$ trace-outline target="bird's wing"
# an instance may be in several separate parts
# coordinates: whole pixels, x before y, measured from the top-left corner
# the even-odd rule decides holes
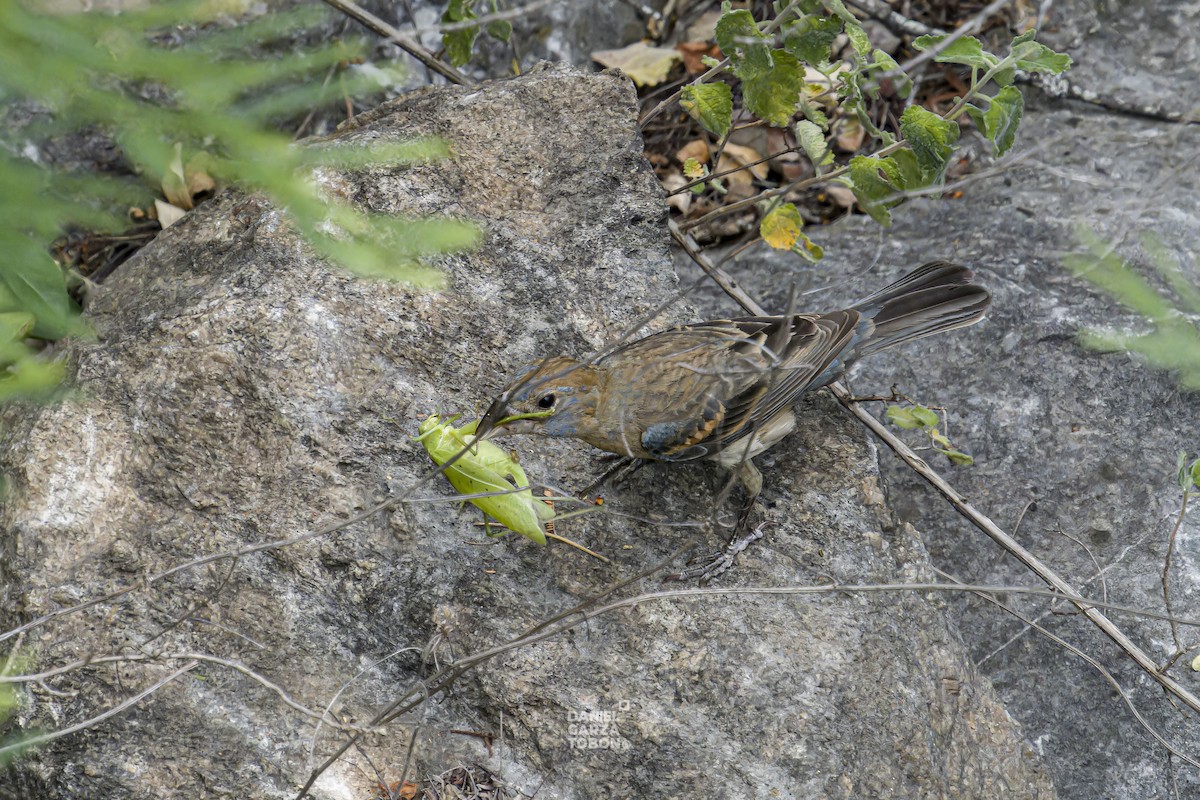
[[[842,356],[870,327],[857,311],[849,309],[821,314],[801,314],[788,317],[756,317],[737,319],[728,321],[743,332],[743,341],[734,348],[744,353],[751,349],[758,352],[763,363],[758,381],[727,401],[725,419],[718,433],[721,449],[747,435],[778,414],[790,408],[799,397],[811,388],[822,386],[843,368]]]
[[[829,313],[707,321],[665,331],[626,345],[603,360],[620,373],[629,372],[631,386],[634,370],[653,363],[654,377],[641,383],[640,396],[633,400],[646,417],[640,443],[654,459],[676,461],[711,457],[790,407],[793,401],[812,385],[821,385],[840,368],[839,356],[863,331],[865,324],[857,311],[848,310]]]

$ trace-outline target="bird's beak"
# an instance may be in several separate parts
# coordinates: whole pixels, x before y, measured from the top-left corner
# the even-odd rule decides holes
[[[494,401],[483,416],[476,428],[476,435],[481,441],[495,435],[499,435],[505,432],[500,422],[511,413],[505,397],[501,396]]]
[[[538,432],[540,426],[539,421],[554,414],[550,410],[519,414],[515,414],[513,408],[507,404],[506,397],[502,395],[493,402],[476,427],[475,435],[481,440],[504,435]]]

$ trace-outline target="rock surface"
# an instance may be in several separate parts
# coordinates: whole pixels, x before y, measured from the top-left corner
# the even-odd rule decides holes
[[[421,414],[479,409],[518,363],[554,350],[583,355],[614,340],[679,291],[667,250],[662,196],[641,156],[632,89],[623,79],[550,69],[475,90],[441,88],[408,95],[358,119],[341,139],[441,135],[456,155],[440,164],[321,177],[328,189],[385,213],[450,214],[479,222],[486,238],[477,252],[442,259],[450,287],[438,295],[356,280],[319,262],[263,200],[227,193],[195,211],[119,270],[88,310],[99,340],[72,348],[78,394],[63,406],[8,413],[2,463],[9,490],[3,512],[5,626],[126,588],[183,562],[316,531],[372,508],[391,491],[408,501],[330,534],[185,570],[28,631],[20,646],[40,669],[116,654],[155,660],[94,664],[47,681],[61,696],[33,686],[19,717],[28,728],[59,729],[97,715],[191,661],[199,665],[126,713],[44,747],[3,776],[0,797],[290,797],[344,736],[285,703],[275,690],[213,658],[244,664],[314,714],[329,706],[341,722],[360,722],[440,665],[499,644],[670,555],[697,532],[711,546],[722,478],[714,467],[647,468],[607,495],[601,511],[561,522],[558,531],[611,557],[606,565],[555,542],[543,548],[518,537],[487,541],[411,439]],[[377,782],[400,780],[411,735],[417,736],[410,779],[478,762],[527,795],[558,798],[685,796],[772,797],[1051,798],[1055,792],[1021,734],[970,661],[937,595],[838,593],[806,596],[728,595],[642,601],[489,661],[340,760],[317,783],[317,798],[367,798]],[[765,461],[768,533],[719,587],[921,580],[931,576],[924,546],[882,503],[874,446],[826,397],[808,401],[803,429]],[[571,443],[513,439],[529,474],[548,484],[577,490],[602,469],[593,450]],[[693,309],[674,303],[654,326],[693,317]],[[621,590],[618,597],[664,588],[657,576]],[[494,735],[492,749],[460,730]]]
[[[1047,100],[1032,91],[1010,171],[966,185],[961,200],[915,200],[894,212],[894,226],[884,231],[861,216],[810,234],[830,255],[815,271],[787,259],[750,256],[730,270],[767,309],[783,307],[793,278],[809,308],[832,308],[881,286],[917,263],[944,257],[974,266],[995,295],[993,309],[979,327],[874,357],[862,364],[852,386],[859,395],[887,394],[893,384],[926,403],[950,408],[952,438],[978,460],[969,470],[930,460],[957,489],[1083,593],[1130,606],[1163,612],[1161,576],[1168,537],[1179,513],[1181,494],[1174,480],[1177,453],[1196,455],[1200,397],[1182,392],[1167,373],[1146,368],[1125,354],[1088,352],[1075,339],[1083,329],[1113,325],[1145,331],[1135,314],[1064,269],[1063,256],[1081,251],[1074,228],[1083,225],[1108,240],[1153,281],[1150,258],[1138,238],[1150,234],[1181,262],[1190,283],[1200,286],[1200,185],[1195,168],[1200,130],[1070,101]],[[976,665],[987,674],[1052,773],[1060,798],[1150,800],[1200,796],[1200,771],[1172,757],[1146,733],[1111,687],[1094,669],[1017,620],[974,598],[958,597],[952,603]],[[1195,57],[1200,31],[1200,4],[1163,2],[1137,6],[1056,2],[1049,42],[1070,52],[1079,65],[1067,75],[1075,83],[1129,105],[1187,112],[1200,104]],[[882,458],[889,506],[922,531],[935,565],[972,584],[1041,586],[1035,577],[999,551],[895,458]],[[1164,701],[1162,691],[1085,620],[1058,614],[1043,600],[1010,594],[1006,601],[1092,656],[1110,670],[1150,724],[1190,757],[1200,755],[1200,727],[1194,717]],[[1191,512],[1177,533],[1170,591],[1176,613],[1197,618],[1200,589],[1200,518]],[[1114,613],[1112,618],[1161,664],[1176,648],[1167,624]],[[731,314],[731,302],[710,290],[700,304],[705,314]],[[1194,692],[1198,686],[1187,656],[1176,663],[1171,674]],[[1183,645],[1195,645],[1195,629],[1180,628]],[[680,260],[681,281],[699,273]]]

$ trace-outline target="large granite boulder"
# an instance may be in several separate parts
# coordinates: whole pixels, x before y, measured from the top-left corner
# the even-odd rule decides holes
[[[28,687],[18,719],[27,730],[61,730],[100,714],[194,661],[196,665],[123,713],[48,744],[19,761],[0,781],[2,797],[291,797],[347,733],[441,667],[500,644],[667,558],[691,538],[715,546],[723,477],[713,465],[646,468],[610,491],[595,512],[561,521],[557,531],[608,556],[606,564],[553,541],[544,548],[517,536],[489,541],[411,439],[423,414],[481,409],[517,364],[554,351],[585,355],[628,333],[691,318],[669,257],[663,197],[642,157],[632,86],[620,77],[546,68],[505,83],[416,91],[363,116],[337,135],[341,141],[439,135],[456,155],[436,164],[321,176],[326,188],[382,214],[451,214],[482,226],[480,249],[439,260],[449,285],[439,294],[355,279],[316,258],[265,200],[229,191],[189,215],[118,271],[87,310],[98,339],[69,347],[76,392],[68,403],[7,413],[2,462],[8,485],[2,528],[5,627],[98,599],[10,638],[32,670],[92,662]],[[916,593],[785,595],[735,593],[742,587],[922,580],[932,576],[922,539],[883,504],[874,444],[825,396],[804,402],[802,429],[764,460],[767,534],[717,586],[731,593],[644,601],[587,619],[544,641],[503,652],[359,743],[319,777],[314,797],[359,798],[402,776],[412,739],[411,780],[479,763],[516,792],[550,798],[689,796],[766,797],[1050,798],[1054,793],[1038,761],[946,619],[944,598]],[[542,483],[576,491],[603,468],[595,452],[577,443],[512,439],[529,474]],[[620,589],[615,598],[663,590],[662,572]],[[320,534],[232,558],[220,557],[308,533]],[[164,570],[208,556],[213,559],[163,576]],[[364,518],[329,534],[319,531],[358,515]],[[391,496],[394,508],[363,514]]]

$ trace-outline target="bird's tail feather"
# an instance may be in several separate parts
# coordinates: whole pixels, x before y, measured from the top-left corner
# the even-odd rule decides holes
[[[873,322],[874,330],[855,350],[854,357],[859,358],[889,347],[929,335],[973,324],[982,318],[990,302],[990,296],[986,289],[973,282],[973,273],[967,267],[940,261],[925,264],[894,283],[858,302],[852,307]]]

